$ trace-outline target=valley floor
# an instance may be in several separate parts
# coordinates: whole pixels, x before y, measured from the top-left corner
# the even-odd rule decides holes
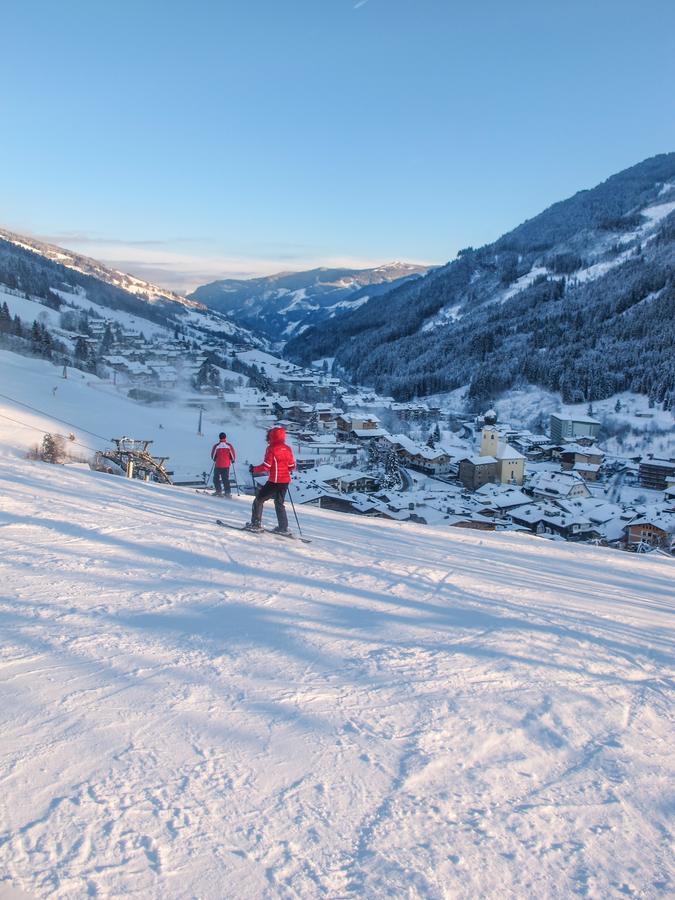
[[[0,881],[36,897],[242,898],[303,897],[672,897],[674,580],[673,561],[537,539],[531,536],[436,529],[300,509],[312,545],[216,528],[214,518],[245,521],[249,503],[5,457],[0,458],[0,538],[3,570],[0,606]]]

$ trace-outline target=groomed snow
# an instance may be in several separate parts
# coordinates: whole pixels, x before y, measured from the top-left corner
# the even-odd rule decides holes
[[[458,898],[671,896],[673,601],[673,562],[510,534],[490,534],[347,517],[304,507],[299,511],[312,545],[216,528],[215,515],[243,522],[249,500],[221,501],[182,490],[22,460],[6,453],[0,457],[0,538],[2,545],[0,756],[0,881],[38,897],[128,896],[148,898],[407,897]]]

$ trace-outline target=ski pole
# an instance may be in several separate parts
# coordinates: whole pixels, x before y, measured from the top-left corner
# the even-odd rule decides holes
[[[207,484],[210,482],[212,474],[214,470],[215,464],[215,460],[212,464],[211,468],[208,475],[205,480],[205,484],[209,485]]]
[[[290,500],[298,530],[301,538],[303,535],[297,514],[290,487],[289,483],[288,494]]]
[[[238,481],[234,464],[232,464],[232,470],[234,481],[237,491],[238,496],[241,496],[241,492]]]

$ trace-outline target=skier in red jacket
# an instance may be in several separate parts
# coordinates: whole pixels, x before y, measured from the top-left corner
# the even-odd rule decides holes
[[[236,457],[235,450],[232,444],[227,441],[226,433],[222,432],[219,435],[219,440],[213,447],[211,451],[211,457],[214,462],[214,483],[215,491],[218,496],[222,496],[231,497],[231,492],[229,474],[230,465],[235,461]]]
[[[263,507],[266,500],[273,497],[278,524],[274,531],[281,534],[289,535],[288,521],[284,503],[285,497],[291,478],[291,473],[295,467],[295,462],[291,448],[285,443],[286,433],[283,427],[278,426],[271,429],[266,436],[268,444],[263,464],[256,466],[250,466],[251,475],[269,474],[268,480],[258,492],[253,503],[251,521],[247,527],[251,530],[258,531],[263,529],[261,524]]]

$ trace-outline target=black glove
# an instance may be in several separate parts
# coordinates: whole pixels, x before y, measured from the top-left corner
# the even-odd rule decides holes
[[[253,473],[254,465],[253,467],[252,463],[250,466],[249,464],[249,471],[252,475]]]

